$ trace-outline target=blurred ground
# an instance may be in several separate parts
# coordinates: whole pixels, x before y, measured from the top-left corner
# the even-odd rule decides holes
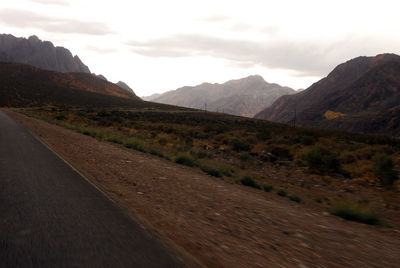
[[[117,203],[142,219],[143,224],[148,224],[160,237],[170,241],[199,260],[203,265],[211,267],[398,267],[398,256],[400,256],[400,233],[396,230],[346,221],[319,210],[311,209],[273,194],[226,182],[206,175],[189,167],[185,167],[157,157],[124,148],[118,145],[100,141],[44,122],[14,113],[7,113],[22,123],[33,133],[106,192]]]

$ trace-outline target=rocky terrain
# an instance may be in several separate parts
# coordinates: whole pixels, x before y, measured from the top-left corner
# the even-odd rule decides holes
[[[338,66],[326,77],[300,93],[288,96],[284,96],[275,101],[271,106],[258,113],[255,118],[285,123],[292,123],[296,114],[296,120],[299,125],[323,128],[331,128],[359,132],[385,134],[398,136],[400,132],[400,57],[393,54],[384,54],[374,57],[358,57]]]
[[[90,73],[89,68],[80,60],[78,56],[73,56],[68,49],[61,47],[55,47],[50,41],[42,41],[36,36],[30,36],[28,39],[15,37],[9,34],[0,34],[0,61],[7,62],[15,62],[27,64],[46,70],[68,73],[66,72],[75,72]]]
[[[152,96],[144,98],[145,100],[174,105],[199,109],[206,109],[210,111],[215,111],[242,116],[251,117],[264,108],[271,104],[282,95],[291,94],[295,92],[293,89],[275,84],[268,83],[260,76],[256,75],[241,79],[229,81],[223,84],[218,84],[204,83],[200,85],[192,87],[186,86],[160,95],[156,94]]]

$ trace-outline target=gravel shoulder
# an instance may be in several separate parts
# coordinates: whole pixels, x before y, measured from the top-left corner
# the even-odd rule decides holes
[[[310,209],[273,194],[226,182],[206,175],[198,170],[176,164],[161,158],[131,150],[115,144],[99,141],[95,139],[36,119],[30,118],[8,110],[7,114],[22,123],[32,133],[76,168],[132,216],[139,220],[175,251],[180,251],[182,256],[186,254],[190,255],[203,265],[210,267],[398,267],[398,258],[400,254],[400,235],[398,231],[346,221],[323,212]],[[197,265],[187,257],[186,261],[190,267]]]

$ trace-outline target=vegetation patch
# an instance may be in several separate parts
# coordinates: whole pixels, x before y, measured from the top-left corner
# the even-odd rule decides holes
[[[250,176],[244,176],[240,181],[241,184],[246,186],[255,188],[260,189],[261,189],[260,185],[255,182]]]
[[[299,203],[300,203],[302,199],[298,196],[294,194],[292,194],[287,197],[292,201]]]
[[[269,192],[275,188],[271,185],[264,185],[263,188],[265,192]]]
[[[195,161],[189,156],[185,155],[181,155],[179,156],[175,159],[175,161],[176,163],[184,165],[193,167],[194,166],[196,165]]]
[[[287,192],[285,190],[281,189],[277,191],[277,193],[279,196],[286,197],[287,196]]]
[[[393,160],[390,156],[382,154],[378,154],[380,155],[376,155],[373,159],[373,171],[375,175],[380,181],[382,185],[392,185],[394,181],[398,179],[398,176],[397,171],[394,170],[394,162]]]
[[[220,171],[212,167],[204,165],[203,164],[200,168],[202,171],[209,175],[216,177],[222,177],[222,175]]]
[[[356,204],[352,204],[344,203],[346,204],[341,204],[337,206],[332,210],[332,214],[347,220],[360,222],[363,223],[373,225],[379,225],[383,224],[379,216],[375,213],[366,208],[361,207]]]

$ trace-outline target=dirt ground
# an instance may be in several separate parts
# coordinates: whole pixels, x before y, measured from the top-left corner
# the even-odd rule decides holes
[[[195,169],[179,165],[161,158],[125,148],[115,144],[100,141],[45,122],[7,111],[9,115],[23,124],[35,135],[82,173],[136,219],[153,232],[187,262],[188,266],[196,266],[189,258],[183,258],[186,253],[205,267],[395,267],[399,267],[400,245],[400,234],[398,230],[372,226],[343,220],[320,210],[315,210],[276,195],[235,184],[229,183],[207,175]]]

